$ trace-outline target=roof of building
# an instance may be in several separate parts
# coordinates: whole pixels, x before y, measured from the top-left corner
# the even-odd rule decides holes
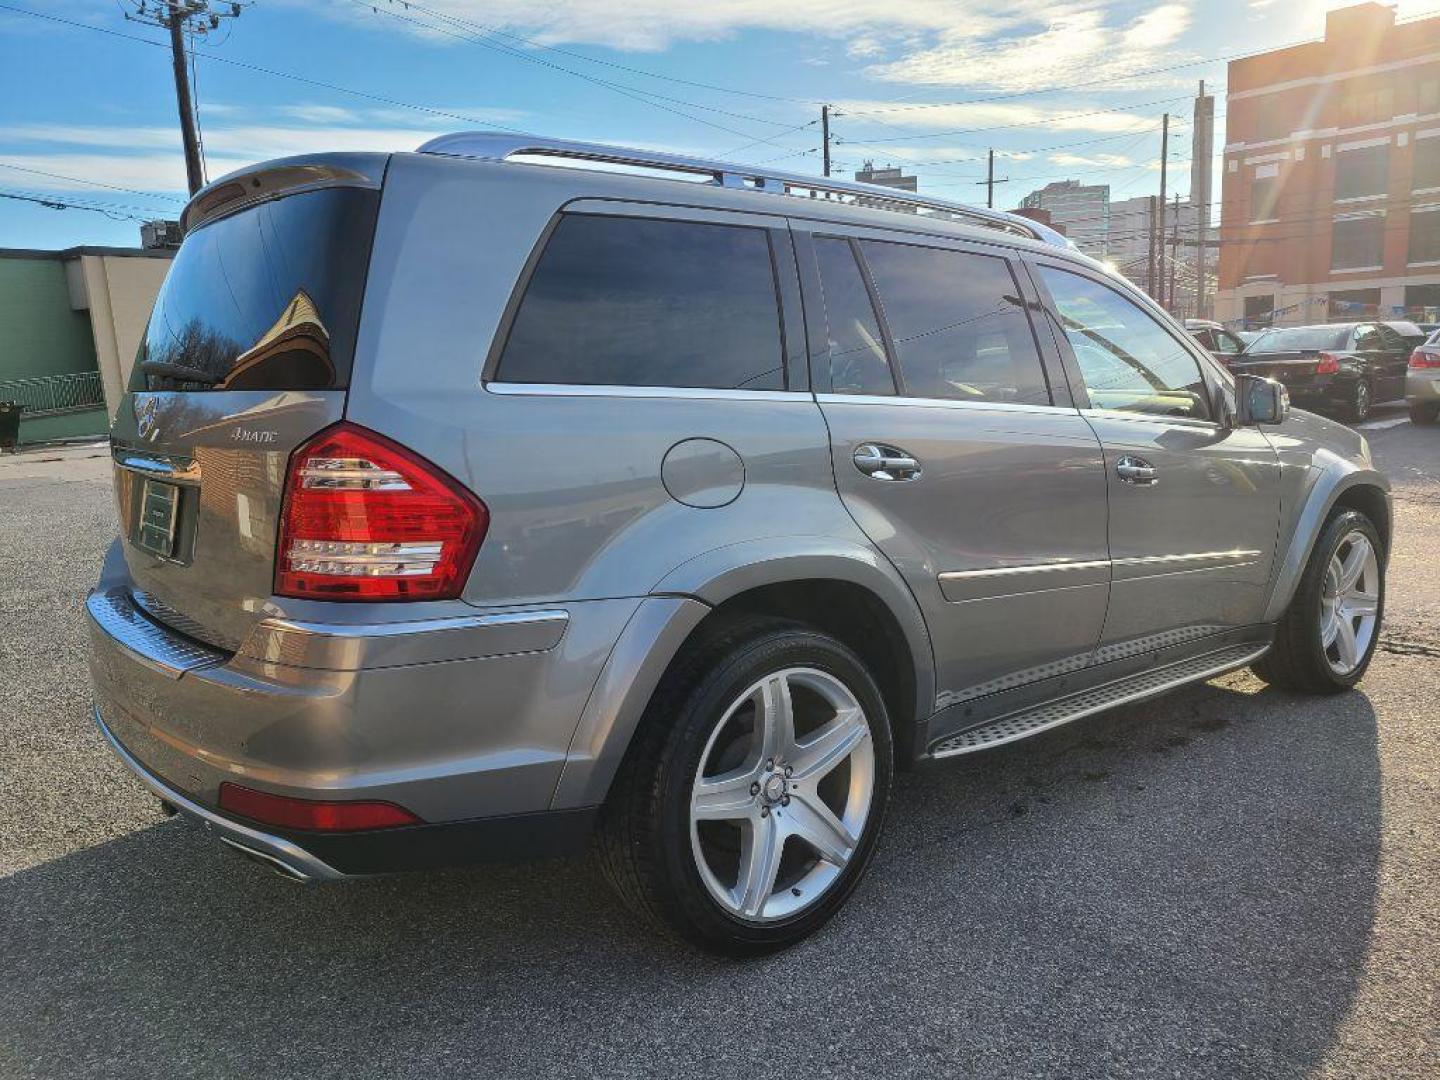
[[[83,256],[105,256],[147,258],[173,258],[175,253],[174,249],[148,249],[136,247],[117,247],[83,245],[62,249],[0,248],[0,258],[23,259],[51,259],[66,260]]]

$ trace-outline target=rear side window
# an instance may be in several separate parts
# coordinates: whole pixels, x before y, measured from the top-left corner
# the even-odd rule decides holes
[[[824,297],[828,334],[831,388],[834,393],[869,395],[894,395],[895,389],[875,311],[849,241],[836,238],[816,238],[815,250]]]
[[[515,316],[495,377],[501,382],[777,390],[785,387],[780,314],[770,242],[766,230],[751,227],[620,217],[570,215],[561,219],[540,257]]]
[[[375,190],[336,188],[293,195],[265,202],[201,226],[184,239],[154,305],[131,377],[131,390],[315,390],[347,387],[379,196]]]
[[[905,393],[910,396],[975,401],[1050,404],[1050,398],[1023,297],[1006,260],[995,256],[884,242],[861,241],[861,249],[869,267],[893,342]]]

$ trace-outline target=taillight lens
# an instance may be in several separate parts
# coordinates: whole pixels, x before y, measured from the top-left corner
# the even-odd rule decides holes
[[[1413,350],[1408,362],[1408,367],[1412,369],[1425,369],[1440,368],[1440,353],[1432,353],[1418,347]]]
[[[1321,352],[1319,358],[1315,371],[1316,374],[1333,374],[1339,372],[1339,358],[1336,354],[1325,352]]]
[[[318,801],[270,794],[229,782],[220,784],[219,798],[221,809],[258,822],[284,828],[319,831],[342,832],[389,828],[425,823],[421,818],[397,804],[381,801]]]
[[[435,600],[459,596],[489,524],[488,511],[483,502],[442,471],[409,450],[369,430],[344,422],[323,431],[294,452],[289,463],[278,541],[274,592],[287,597],[333,600]]]

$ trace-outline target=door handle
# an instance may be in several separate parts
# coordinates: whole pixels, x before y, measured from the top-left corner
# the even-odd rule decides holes
[[[1156,468],[1147,461],[1138,457],[1127,455],[1120,458],[1116,463],[1115,469],[1118,477],[1124,482],[1145,486],[1153,485],[1158,482],[1158,476]]]
[[[909,481],[918,479],[921,474],[921,465],[917,459],[901,449],[885,444],[864,443],[855,449],[853,457],[854,464],[859,471],[877,480],[896,481]]]

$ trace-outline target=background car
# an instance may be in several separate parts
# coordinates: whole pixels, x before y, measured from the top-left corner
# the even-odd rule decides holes
[[[1405,394],[1412,422],[1419,424],[1433,424],[1440,415],[1440,329],[1436,329],[1424,342],[1413,349],[1407,363]]]
[[[1229,362],[1233,371],[1277,379],[1282,382],[1298,405],[1338,413],[1353,423],[1367,417],[1373,404],[1405,397],[1407,364],[1412,350],[1425,342],[1425,336],[1414,323],[1401,321],[1341,323],[1269,329]]]
[[[1229,365],[1231,359],[1245,348],[1246,340],[1216,321],[1197,319],[1186,319],[1184,323],[1186,330],[1223,364]]]

